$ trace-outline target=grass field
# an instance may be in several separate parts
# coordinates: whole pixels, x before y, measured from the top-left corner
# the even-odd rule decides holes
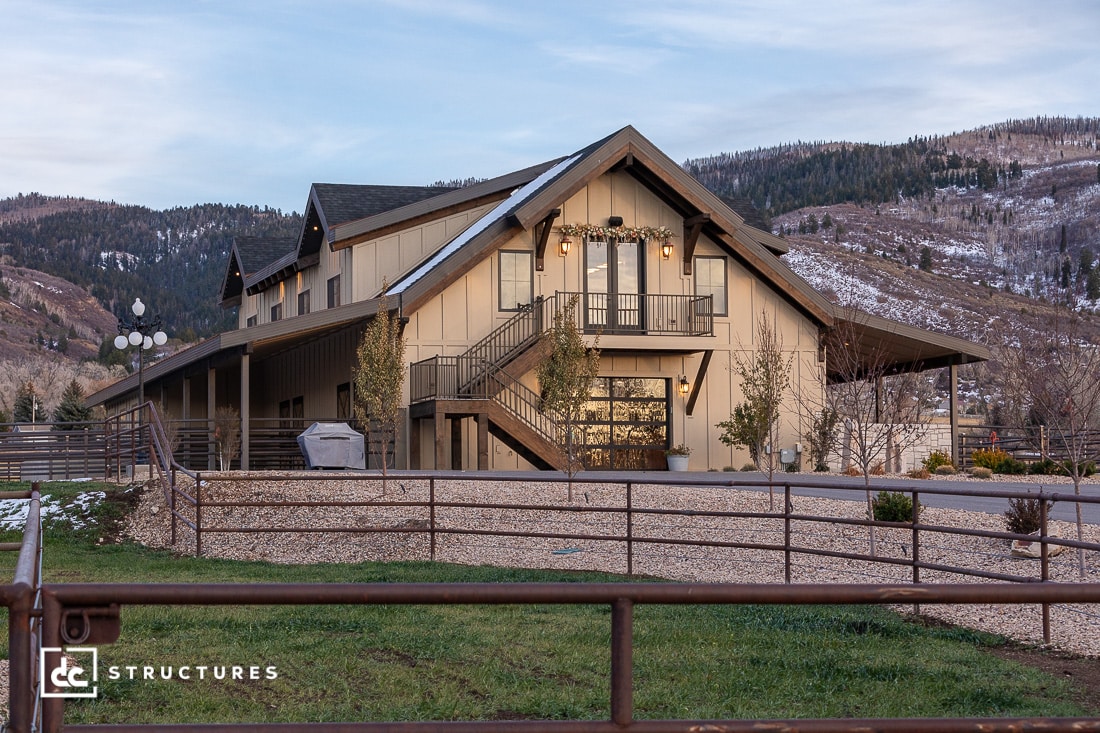
[[[607,719],[610,715],[608,683],[610,612],[607,606],[394,606],[317,607],[125,607],[120,642],[99,648],[101,671],[117,665],[121,679],[101,679],[99,699],[66,703],[66,722],[221,722],[378,720]],[[883,609],[846,607],[640,606],[635,609],[635,718],[933,717],[953,716],[1071,716],[1098,713],[1074,704],[1066,681],[1000,659],[990,652],[1006,642],[996,637],[954,628],[927,628]],[[49,521],[44,566],[46,582],[575,582],[624,580],[600,574],[529,571],[423,563],[289,566],[177,557],[113,541],[118,524],[133,496],[110,486],[47,484],[44,490],[71,507],[78,529],[63,511]],[[89,489],[106,491],[106,500],[82,510],[76,499]],[[245,680],[213,679],[216,668],[242,666]],[[0,557],[9,578],[15,555],[8,552]],[[145,665],[153,668],[156,679],[142,679]],[[162,668],[172,667],[171,679],[160,679]],[[259,668],[259,679],[247,679],[252,666]],[[189,679],[180,679],[180,667],[187,667]]]

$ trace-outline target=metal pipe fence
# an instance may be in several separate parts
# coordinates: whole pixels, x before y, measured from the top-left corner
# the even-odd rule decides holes
[[[176,584],[104,583],[40,585],[41,540],[37,491],[29,492],[31,507],[12,586],[0,586],[0,597],[9,608],[9,644],[12,651],[11,731],[84,731],[304,731],[313,730],[420,733],[478,731],[509,733],[624,731],[648,733],[715,730],[730,731],[780,730],[803,731],[1100,731],[1100,718],[956,719],[634,720],[634,607],[649,604],[1037,604],[1045,610],[1052,604],[1100,603],[1100,583],[1050,582],[1048,548],[1059,545],[1097,551],[1100,545],[1051,536],[1044,520],[1037,540],[1043,549],[1039,576],[996,574],[978,568],[956,567],[920,559],[926,536],[952,535],[1004,539],[1021,538],[1013,533],[922,523],[915,507],[913,524],[846,516],[821,516],[794,512],[793,484],[782,483],[781,506],[763,511],[721,511],[643,506],[637,502],[638,487],[670,485],[731,489],[767,489],[767,482],[648,479],[621,482],[625,501],[619,506],[453,501],[446,497],[447,482],[485,481],[486,476],[397,472],[388,480],[427,483],[426,500],[212,500],[209,495],[221,481],[260,481],[270,475],[181,473],[195,480],[192,495],[175,486],[170,492],[173,522],[192,530],[199,554],[203,536],[260,532],[399,532],[427,534],[430,557],[436,557],[437,542],[448,537],[528,537],[591,541],[622,546],[627,573],[632,573],[636,547],[650,545],[684,548],[733,548],[763,550],[783,556],[785,584],[676,583],[420,584]],[[37,645],[60,649],[63,644],[111,643],[121,607],[140,605],[333,605],[338,604],[603,604],[610,608],[610,719],[589,721],[374,722],[319,724],[209,724],[64,726],[64,698],[47,698],[41,706],[42,728],[38,727]],[[393,508],[422,511],[428,520],[425,527],[295,526],[233,526],[212,524],[222,510],[251,507],[278,512]],[[515,513],[551,511],[564,518],[619,517],[621,533],[490,530],[449,526],[440,521],[440,513],[485,510]],[[912,556],[904,558],[825,550],[796,542],[800,525],[818,526],[829,521],[852,527],[901,530],[912,537]],[[911,572],[911,583],[845,584],[792,584],[791,571],[800,556],[822,555],[899,566]],[[783,539],[715,541],[683,535],[682,525],[658,524],[675,518],[719,523],[731,519],[778,523]],[[884,489],[911,494],[916,507],[921,495],[942,494],[1009,499],[1018,493],[981,488],[962,490],[925,487],[906,490],[891,486]],[[985,580],[1014,582],[922,583],[921,570],[949,572]],[[350,478],[378,481],[377,474],[304,474],[294,477],[308,484]],[[1100,499],[1045,492],[1038,499],[1100,504]],[[524,482],[563,482],[560,476],[524,475]],[[572,480],[581,485],[609,482],[598,476],[578,476]],[[46,654],[45,669],[59,660]],[[42,690],[57,692],[48,678]]]

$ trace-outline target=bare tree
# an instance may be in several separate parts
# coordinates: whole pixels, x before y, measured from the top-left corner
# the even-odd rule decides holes
[[[229,470],[232,461],[236,458],[240,445],[241,437],[240,432],[241,426],[240,415],[236,408],[229,406],[217,407],[215,414],[215,445],[219,460],[220,470],[225,471]]]
[[[756,342],[747,357],[742,351],[734,352],[730,369],[740,378],[744,401],[736,405],[729,419],[715,425],[723,431],[718,439],[725,445],[747,447],[754,465],[767,474],[770,485],[780,464],[779,441],[780,413],[784,395],[789,387],[793,356],[784,356],[782,343],[775,324],[762,312],[757,323]],[[769,486],[770,502],[774,506],[773,488]]]
[[[390,444],[396,440],[405,370],[404,358],[406,341],[401,331],[400,317],[389,310],[387,297],[383,294],[379,301],[377,313],[367,326],[357,347],[357,364],[354,374],[354,413],[367,432],[370,445],[379,445],[384,495],[387,488],[387,474]],[[379,439],[374,440],[376,431]]]
[[[840,447],[842,464],[855,465],[864,478],[868,519],[873,519],[873,501],[870,485],[870,475],[892,469],[900,471],[900,457],[904,450],[922,439],[926,431],[921,405],[922,383],[915,371],[895,374],[887,346],[869,330],[861,327],[863,314],[849,308],[825,336],[828,359],[829,384],[826,389],[826,407],[835,410],[844,429]],[[875,554],[875,533],[870,527],[871,554]]]
[[[576,325],[576,311],[579,298],[574,294],[554,316],[553,326],[542,336],[549,345],[549,354],[539,364],[537,371],[541,392],[543,410],[549,414],[554,424],[558,446],[562,452],[564,468],[568,479],[568,499],[572,501],[573,491],[572,478],[582,465],[582,458],[578,451],[578,440],[581,429],[580,421],[584,407],[591,397],[592,385],[598,374],[599,364],[598,338],[591,349],[586,346]]]
[[[1030,329],[1020,326],[1013,330],[998,354],[1001,369],[1003,393],[1019,424],[1036,423],[1046,426],[1051,446],[1066,458],[1064,466],[1073,481],[1075,495],[1081,496],[1081,480],[1086,474],[1088,462],[1100,460],[1100,442],[1096,433],[1100,428],[1100,350],[1089,336],[1081,313],[1071,308],[1057,308],[1043,320],[1042,328]],[[1076,507],[1077,539],[1083,541],[1083,524],[1080,503]],[[1084,552],[1078,548],[1079,575],[1085,578]]]

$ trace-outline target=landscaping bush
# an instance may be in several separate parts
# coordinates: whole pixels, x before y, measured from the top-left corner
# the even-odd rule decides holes
[[[905,493],[880,491],[877,496],[872,502],[874,520],[880,521],[901,522],[911,523],[913,519],[913,502],[911,497]],[[917,509],[918,515],[922,508],[918,501]]]
[[[1004,513],[1005,525],[1009,532],[1020,534],[1030,534],[1038,532],[1041,528],[1042,504],[1039,498],[1031,497],[1029,492],[1029,496],[1009,499],[1009,509]],[[1053,502],[1047,502],[1047,512],[1053,506]]]
[[[988,468],[992,473],[1007,474],[1022,474],[1026,472],[1026,465],[1016,460],[1007,452],[997,448],[986,449],[980,448],[972,451],[971,458],[975,467]]]
[[[952,465],[939,465],[935,470],[936,475],[954,475],[957,473],[956,468]]]
[[[970,475],[975,478],[984,479],[992,479],[993,472],[990,468],[984,467],[975,467],[970,471]]]
[[[906,473],[909,478],[920,479],[926,479],[930,478],[931,474],[927,468],[921,467],[923,468],[913,469]]]
[[[1096,466],[1095,462],[1090,460],[1078,464],[1080,468],[1080,475],[1083,477],[1090,477],[1096,473]],[[1072,471],[1073,461],[1067,460],[1062,465],[1064,472],[1068,475],[1072,475]]]
[[[953,462],[947,452],[938,450],[933,452],[921,462],[923,466],[928,472],[935,472],[942,466],[949,466],[954,467]]]
[[[740,470],[743,472],[754,471],[758,470],[756,464],[752,462],[748,462],[743,465]]]
[[[1065,475],[1066,471],[1065,467],[1057,462],[1048,458],[1044,458],[1034,462],[1027,468],[1029,473],[1035,475]]]

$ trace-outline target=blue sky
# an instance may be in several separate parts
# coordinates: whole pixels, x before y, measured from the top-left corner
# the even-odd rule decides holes
[[[312,182],[420,185],[457,178],[489,177],[565,155],[630,123],[676,160],[798,141],[903,142],[911,136],[959,131],[1009,119],[1039,115],[1100,116],[1100,4],[1093,0],[854,0],[847,2],[652,0],[351,0],[186,2],[179,0],[0,0],[0,198],[28,192],[89,197],[163,208],[207,202],[246,203],[302,211]]]

